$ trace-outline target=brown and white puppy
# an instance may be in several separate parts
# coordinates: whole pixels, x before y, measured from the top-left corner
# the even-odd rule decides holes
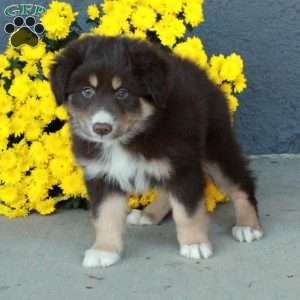
[[[204,191],[207,175],[211,176],[228,196],[232,199],[236,214],[236,223],[232,230],[234,238],[242,242],[250,242],[261,238],[263,234],[258,217],[254,181],[232,131],[226,99],[216,86],[208,80],[206,74],[192,63],[160,49],[146,42],[117,37],[88,37],[71,43],[56,60],[51,71],[51,83],[57,102],[66,106],[70,114],[74,154],[79,164],[83,167],[90,200],[93,221],[96,231],[96,240],[92,248],[86,251],[83,263],[85,267],[107,266],[116,262],[120,257],[123,247],[123,234],[127,208],[126,195],[130,193],[142,193],[153,187],[160,191],[159,198],[142,212],[134,211],[126,218],[130,224],[157,224],[172,210],[176,225],[181,254],[189,258],[208,258],[212,253],[212,248],[208,238],[207,217],[204,202]]]

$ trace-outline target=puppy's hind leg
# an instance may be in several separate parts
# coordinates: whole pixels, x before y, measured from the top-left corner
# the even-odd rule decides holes
[[[255,183],[247,164],[247,160],[244,158],[238,145],[230,133],[218,137],[216,146],[211,140],[208,141],[207,156],[208,161],[206,166],[207,172],[214,180],[224,193],[230,197],[234,204],[236,219],[236,223],[232,230],[233,237],[240,242],[251,242],[260,239],[263,235],[263,231],[259,220],[258,213],[257,202],[255,194]]]
[[[139,225],[155,225],[159,224],[170,211],[171,209],[169,198],[169,194],[166,190],[162,188],[158,190],[158,197],[144,209],[142,210],[133,209],[128,215],[127,218],[127,222],[128,224]]]

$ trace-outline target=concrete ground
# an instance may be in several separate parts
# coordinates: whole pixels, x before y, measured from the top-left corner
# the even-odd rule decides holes
[[[241,244],[234,241],[230,234],[231,228],[234,221],[231,204],[220,205],[212,217],[211,236],[215,251],[214,256],[207,260],[191,261],[179,256],[173,221],[169,220],[160,226],[146,227],[129,227],[123,260],[110,268],[89,270],[80,267],[83,251],[93,243],[93,229],[89,222],[87,212],[80,210],[64,210],[50,216],[39,216],[34,214],[27,218],[11,220],[0,218],[0,300],[38,300],[117,299],[170,299],[246,300],[250,299],[261,300],[298,300],[300,296],[300,158],[258,158],[251,163],[258,178],[258,196],[260,203],[261,218],[266,234],[262,240],[251,244]]]

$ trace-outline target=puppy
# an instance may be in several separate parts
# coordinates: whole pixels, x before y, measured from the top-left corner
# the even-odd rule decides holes
[[[118,262],[123,248],[123,234],[127,211],[127,193],[142,193],[152,188],[159,190],[158,199],[141,212],[133,211],[128,217],[128,222],[135,224],[158,224],[171,210],[175,222],[181,255],[192,259],[206,258],[212,255],[212,248],[208,236],[208,223],[205,205],[204,192],[207,176],[211,176],[218,185],[233,201],[236,217],[236,224],[232,230],[233,237],[241,242],[250,242],[261,238],[263,234],[258,215],[254,181],[232,131],[230,117],[226,101],[220,90],[207,78],[206,74],[191,62],[159,49],[147,42],[134,40],[123,37],[93,37],[84,38],[71,43],[57,58],[51,70],[51,84],[57,103],[65,105],[70,115],[73,150],[78,163],[83,168],[90,201],[92,218],[96,231],[96,240],[93,246],[85,252],[83,263],[84,267],[108,266]]]

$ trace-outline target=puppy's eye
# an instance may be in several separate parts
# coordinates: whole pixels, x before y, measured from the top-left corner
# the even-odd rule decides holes
[[[82,96],[86,98],[92,98],[95,94],[95,90],[91,87],[86,87],[82,89],[81,92]]]
[[[120,89],[116,91],[115,96],[116,100],[118,100],[122,101],[128,98],[129,94],[128,90],[125,88],[120,88]]]

